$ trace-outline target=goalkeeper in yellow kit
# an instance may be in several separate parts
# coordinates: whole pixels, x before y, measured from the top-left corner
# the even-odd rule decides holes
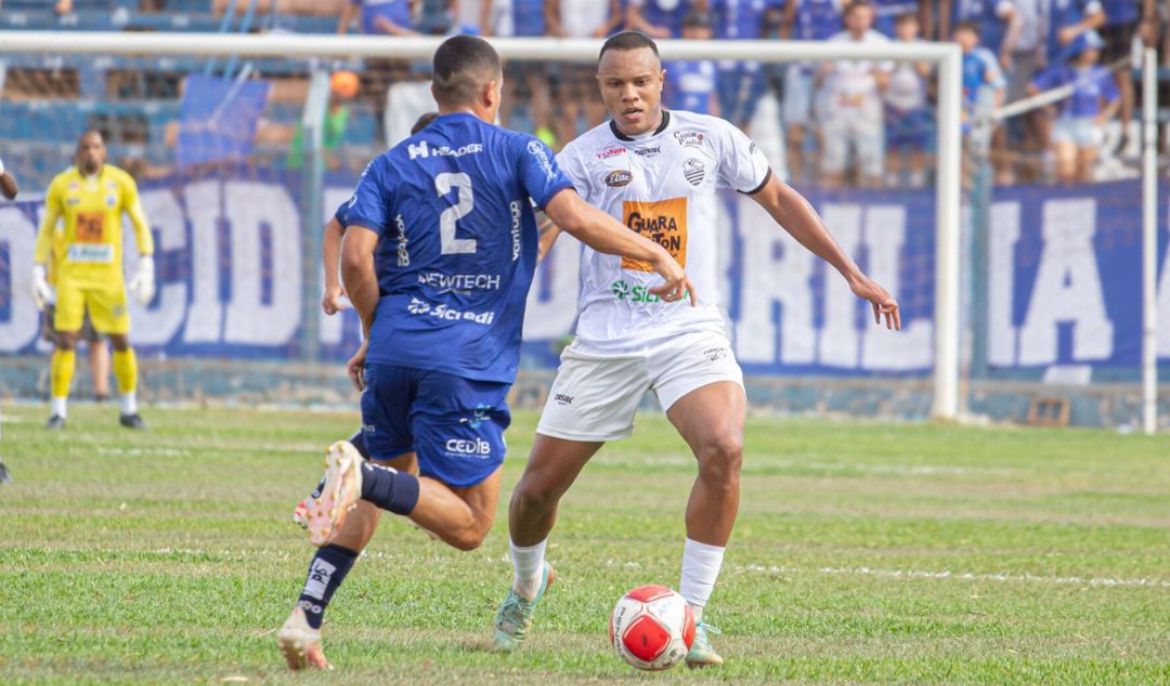
[[[125,171],[105,163],[106,149],[100,132],[88,131],[79,138],[75,166],[55,176],[46,193],[46,210],[36,241],[33,291],[38,304],[52,302],[55,296],[47,280],[47,265],[53,257],[54,237],[61,241],[65,251],[57,262],[54,327],[58,333],[51,364],[51,414],[46,426],[51,429],[64,428],[67,411],[67,399],[75,367],[75,348],[87,308],[96,331],[107,335],[114,350],[113,367],[119,391],[122,426],[134,429],[146,428],[136,406],[137,362],[128,338],[130,324],[127,306],[127,290],[122,268],[122,218],[124,212],[132,222],[140,255],[137,271],[129,285],[143,305],[151,301],[155,291],[152,234],[142,211],[135,182]]]

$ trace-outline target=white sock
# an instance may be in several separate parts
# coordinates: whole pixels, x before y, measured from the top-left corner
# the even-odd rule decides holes
[[[51,415],[55,415],[64,418],[67,416],[67,397],[51,397]]]
[[[534,545],[522,547],[510,541],[509,546],[514,569],[514,577],[513,588],[516,593],[529,600],[535,598],[541,584],[545,550],[546,548],[547,538]]]
[[[126,415],[137,414],[138,408],[136,398],[136,392],[121,393],[120,400],[121,414]]]
[[[680,586],[680,593],[691,607],[695,615],[696,622],[702,621],[703,610],[709,599],[722,565],[725,548],[702,543],[689,538],[685,540]]]

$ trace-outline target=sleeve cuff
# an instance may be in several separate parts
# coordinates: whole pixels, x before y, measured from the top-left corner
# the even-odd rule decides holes
[[[768,184],[772,177],[772,169],[769,167],[763,180],[754,188],[750,190],[738,190],[739,193],[746,195],[753,195],[763,190],[766,185]]]
[[[560,192],[567,189],[571,189],[579,193],[575,187],[571,182],[565,182],[556,184],[543,198],[537,199],[533,199],[540,210],[544,210],[548,202]]]

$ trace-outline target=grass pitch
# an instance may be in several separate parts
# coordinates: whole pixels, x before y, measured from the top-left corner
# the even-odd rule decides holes
[[[357,415],[244,409],[147,409],[151,431],[135,435],[116,426],[116,409],[75,406],[66,433],[43,432],[44,407],[6,406],[1,452],[17,480],[0,490],[0,683],[272,683],[339,684],[436,683],[729,682],[1150,684],[1170,681],[1170,440],[1083,430],[1052,431],[761,419],[749,421],[741,516],[707,618],[725,632],[714,640],[729,662],[720,671],[640,674],[607,650],[605,625],[611,605],[625,589],[646,581],[677,585],[683,508],[695,469],[687,450],[661,416],[641,416],[636,437],[604,448],[567,497],[548,551],[559,577],[540,609],[528,648],[507,658],[483,652],[494,608],[510,583],[504,505],[527,453],[536,416],[521,412],[511,430],[505,492],[495,530],[481,549],[467,554],[448,549],[403,522],[388,518],[327,613],[326,651],[337,672],[290,675],[275,648],[275,633],[298,594],[311,552],[305,538],[289,519],[292,506],[317,480],[324,446],[355,428]]]

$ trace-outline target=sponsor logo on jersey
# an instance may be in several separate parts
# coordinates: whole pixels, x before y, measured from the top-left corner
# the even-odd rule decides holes
[[[682,197],[656,201],[623,201],[623,224],[641,235],[662,245],[682,267],[686,267],[687,227],[687,199]],[[621,264],[622,269],[649,272],[654,271],[650,264],[623,257]]]
[[[407,306],[407,310],[410,314],[418,316],[428,316],[447,321],[467,321],[489,326],[494,320],[495,313],[491,311],[483,312],[461,311],[444,304],[434,304],[412,297]]]
[[[511,218],[512,259],[513,262],[519,259],[521,251],[521,232],[520,228],[521,222],[521,205],[520,201],[512,201],[509,206]]]
[[[650,292],[648,286],[639,284],[632,285],[623,279],[620,279],[610,284],[610,290],[618,301],[637,303],[656,303],[661,302],[661,298]]]
[[[758,150],[759,149],[757,144],[753,141],[752,141],[749,146],[749,154],[755,154]]]
[[[397,247],[397,266],[402,267],[406,267],[410,265],[410,257],[408,247],[409,241],[406,232],[405,222],[400,212],[395,218],[395,222],[399,233],[399,243]],[[357,200],[355,195],[354,200]]]
[[[673,135],[679,144],[684,147],[701,147],[704,141],[704,137],[703,133],[696,131],[687,131],[682,130],[673,132]]]
[[[596,159],[601,160],[607,159],[627,152],[626,148],[619,146],[607,148],[596,154]]]
[[[499,290],[501,283],[501,275],[487,274],[446,274],[439,272],[428,272],[418,274],[418,284],[437,289],[440,293],[455,292],[469,293],[474,290]]]
[[[633,153],[641,157],[652,157],[660,154],[662,150],[660,146],[655,146],[653,147],[638,148],[633,151]]]
[[[527,145],[527,151],[536,158],[545,174],[548,179],[553,179],[555,175],[551,162],[546,151],[546,147],[540,142],[536,140],[531,140]]]
[[[694,158],[688,158],[683,165],[683,173],[688,182],[695,186],[700,185],[705,177],[705,166],[701,160]]]
[[[491,444],[486,440],[478,437],[474,439],[464,439],[452,438],[447,440],[445,444],[446,451],[451,454],[484,458],[490,457],[491,453]]]
[[[554,394],[554,401],[563,406],[567,406],[572,404],[575,397],[560,393],[556,393],[558,394]]]
[[[78,243],[69,246],[67,254],[67,261],[71,263],[112,263],[114,256],[114,246],[110,244]]]
[[[618,188],[626,186],[632,181],[632,173],[628,170],[615,170],[611,172],[606,176],[604,181],[607,186],[614,188]]]
[[[456,157],[482,152],[484,146],[479,143],[474,143],[454,148],[447,146],[432,147],[424,140],[416,144],[408,144],[408,149],[409,159],[413,160],[417,158],[427,159],[432,156],[439,157],[445,156]]]

